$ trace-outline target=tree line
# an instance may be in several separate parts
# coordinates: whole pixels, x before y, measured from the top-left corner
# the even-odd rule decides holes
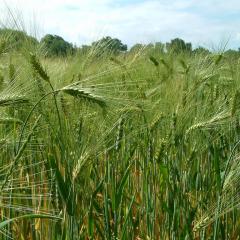
[[[109,37],[111,36],[104,37],[99,40],[94,42],[89,45],[83,45],[79,47],[70,43],[62,38],[61,36],[49,34],[46,35],[39,41],[35,38],[26,34],[25,32],[17,30],[9,29],[0,29],[0,52],[3,47],[11,48],[15,50],[19,50],[25,45],[29,46],[29,43],[34,46],[40,46],[42,49],[46,57],[51,57],[73,55],[79,52],[83,54],[87,53],[92,50],[95,51],[95,55],[98,56],[111,53],[112,54],[118,54],[124,52],[136,52],[142,49],[146,49],[153,50],[160,53],[174,53],[178,54],[182,52],[192,54],[207,54],[211,52],[204,47],[200,47],[193,49],[191,42],[186,42],[182,39],[178,38],[173,39],[169,42],[165,43],[159,42],[147,44],[146,45],[138,43],[133,46],[129,49],[127,45],[123,43],[120,39]],[[225,52],[230,55],[236,55],[240,54],[240,50],[236,51],[231,49]]]

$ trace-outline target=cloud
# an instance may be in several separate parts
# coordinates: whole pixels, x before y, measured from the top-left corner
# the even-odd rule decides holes
[[[73,0],[53,0],[49,1],[45,0],[8,0],[7,3],[10,7],[17,8],[21,11],[26,22],[29,22],[33,15],[36,16],[36,21],[41,25],[44,30],[40,35],[47,33],[57,34],[62,36],[69,41],[79,44],[89,43],[104,35],[108,35],[119,38],[124,42],[131,45],[137,42],[164,41],[164,42],[176,37],[180,37],[197,45],[200,44],[204,45],[217,44],[225,39],[232,37],[228,47],[237,47],[238,43],[238,30],[240,27],[240,18],[238,15],[240,8],[240,2],[236,0],[228,0],[227,2],[222,0],[214,0],[210,1],[204,0],[200,1],[194,0],[172,0],[170,5],[169,0],[81,0],[77,1]],[[0,0],[2,6],[3,0]]]

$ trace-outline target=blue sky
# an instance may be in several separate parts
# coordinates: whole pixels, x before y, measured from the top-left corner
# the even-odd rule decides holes
[[[3,23],[8,22],[8,16],[5,3],[12,9],[16,16],[21,16],[25,23],[25,27],[32,35],[36,32],[39,38],[48,33],[59,35],[72,42],[78,45],[87,44],[105,35],[119,38],[130,46],[136,43],[144,43],[160,41],[165,42],[176,37],[179,37],[191,42],[196,46],[200,45],[217,49],[228,43],[228,48],[233,48],[237,49],[240,45],[240,1],[236,0],[230,0],[226,1],[222,0],[159,0],[67,0],[0,0],[0,17]]]

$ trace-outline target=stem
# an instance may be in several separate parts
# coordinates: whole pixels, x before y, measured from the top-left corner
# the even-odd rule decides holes
[[[7,183],[9,178],[13,171],[14,167],[14,165],[15,167],[18,161],[21,157],[27,145],[30,140],[35,129],[36,128],[39,121],[41,117],[41,115],[40,115],[35,122],[33,126],[32,130],[28,135],[26,140],[22,146],[19,150],[12,163],[11,164],[9,171],[7,173],[3,183],[1,186],[1,191],[3,191],[3,189]]]
[[[60,132],[62,132],[62,128],[60,114],[57,103],[57,100],[55,94],[56,93],[59,91],[55,91],[50,81],[49,80],[49,84],[53,93],[54,100],[56,108],[58,118],[60,130]]]
[[[55,90],[57,91],[53,91],[46,94],[41,98],[38,101],[33,107],[30,111],[24,123],[21,131],[18,145],[17,150],[17,154],[18,154],[23,136],[24,131],[29,120],[33,112],[36,108],[41,102],[44,99],[48,96],[57,92],[59,92],[59,90]]]
[[[229,170],[230,163],[233,157],[234,153],[236,149],[240,143],[240,140],[238,140],[236,144],[234,146],[229,157],[225,168],[223,177],[222,179],[221,188],[218,198],[218,203],[217,210],[215,214],[216,220],[214,228],[214,240],[217,239],[218,221],[219,223],[218,213],[220,212],[221,208],[221,200],[224,184],[227,174],[228,168]]]

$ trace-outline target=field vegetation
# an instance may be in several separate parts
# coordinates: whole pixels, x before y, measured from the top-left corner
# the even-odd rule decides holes
[[[144,239],[239,239],[240,233],[240,181],[239,147],[240,139],[240,67],[238,51],[211,51],[200,47],[194,50],[191,45],[178,38],[166,44],[161,43],[145,45],[137,44],[127,51],[127,46],[119,40],[107,37],[95,42],[90,46],[76,47],[57,36],[48,35],[39,41],[23,32],[7,29],[0,29],[0,36],[0,239],[57,239],[61,240],[80,239]]]

